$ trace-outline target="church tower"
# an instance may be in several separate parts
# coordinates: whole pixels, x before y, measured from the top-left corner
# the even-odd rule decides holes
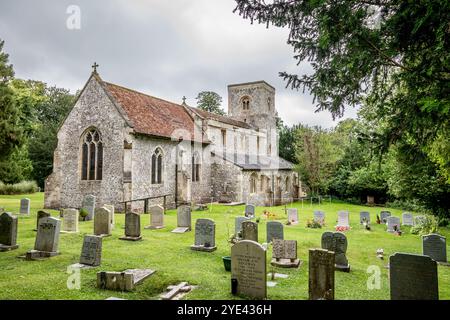
[[[254,127],[264,134],[264,152],[260,149],[260,154],[264,154],[270,156],[278,156],[278,143],[276,125],[275,92],[275,88],[264,81],[252,82],[228,85],[228,114],[233,118],[245,122]]]

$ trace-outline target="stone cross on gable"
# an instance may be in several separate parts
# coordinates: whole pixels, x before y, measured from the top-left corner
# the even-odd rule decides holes
[[[93,72],[96,73],[97,73],[97,67],[99,67],[99,66],[95,61],[93,65],[92,64]]]
[[[186,98],[184,95],[182,98],[183,103],[182,101],[182,104],[186,104]]]

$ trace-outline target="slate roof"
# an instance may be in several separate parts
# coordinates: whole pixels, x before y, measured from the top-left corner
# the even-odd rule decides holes
[[[212,154],[226,160],[243,169],[244,170],[294,170],[294,164],[278,156],[268,157],[270,156],[261,155],[256,159],[256,155],[251,157],[246,156],[242,154],[237,154],[236,158],[233,154],[229,154],[224,157],[223,153],[218,153],[212,152]]]

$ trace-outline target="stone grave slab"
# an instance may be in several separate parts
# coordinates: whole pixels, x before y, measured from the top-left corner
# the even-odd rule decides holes
[[[102,271],[97,273],[97,287],[100,289],[112,290],[123,291],[130,291],[134,290],[136,286],[155,273],[156,271],[149,269],[129,269],[122,272],[116,272]]]

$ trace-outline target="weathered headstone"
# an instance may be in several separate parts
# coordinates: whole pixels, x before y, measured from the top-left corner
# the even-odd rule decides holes
[[[245,217],[252,218],[255,216],[255,206],[251,204],[247,204],[245,207]]]
[[[298,224],[299,220],[298,215],[298,209],[296,208],[289,208],[287,211],[288,218],[288,222],[293,225]]]
[[[242,239],[245,240],[251,240],[257,242],[258,242],[258,224],[252,221],[245,221],[243,222],[242,223]]]
[[[414,219],[414,225],[418,225],[424,223],[427,219],[427,217],[422,215],[418,215],[420,216],[415,216]]]
[[[171,231],[174,233],[183,233],[191,230],[191,207],[189,206],[183,205],[178,208],[177,213],[177,228]]]
[[[120,240],[137,241],[141,240],[142,238],[141,234],[140,215],[137,213],[132,212],[128,212],[125,216],[125,236],[119,238]]]
[[[414,221],[413,216],[412,214],[408,212],[404,212],[403,214],[402,212],[402,225],[408,226],[412,226],[414,225]]]
[[[62,232],[65,233],[76,233],[80,230],[78,229],[79,223],[79,211],[76,209],[64,209],[63,212],[63,223]]]
[[[242,234],[242,222],[247,221],[249,221],[249,218],[245,217],[236,217],[235,220],[235,236],[238,237],[241,232]]]
[[[335,282],[335,252],[322,249],[309,249],[309,300],[334,300]]]
[[[385,224],[387,220],[388,217],[391,216],[391,212],[389,211],[381,211],[380,216],[380,218],[381,222]]]
[[[36,229],[32,230],[35,231],[37,231],[39,223],[39,220],[42,218],[46,217],[50,217],[51,215],[50,213],[42,210],[40,210],[37,212],[36,225]]]
[[[18,221],[17,217],[8,212],[4,212],[0,214],[0,252],[13,250],[19,247],[16,242],[17,241]]]
[[[93,235],[86,235],[84,237],[82,250],[80,258],[80,264],[84,265],[93,266],[98,266],[101,264],[102,248],[102,237],[97,236]]]
[[[20,209],[19,213],[22,214],[26,215],[30,215],[30,199],[26,198],[24,198],[20,200]]]
[[[335,253],[335,268],[340,271],[349,272],[350,270],[350,266],[347,259],[346,254],[348,243],[345,234],[338,232],[324,232],[322,235],[321,244],[322,248]]]
[[[386,220],[387,232],[393,232],[397,229],[398,231],[400,228],[400,218],[393,216],[388,216]]]
[[[122,272],[108,272],[102,271],[97,273],[97,287],[101,289],[123,291],[131,291],[139,284],[156,272],[156,271],[149,269],[129,269]]]
[[[266,237],[267,243],[271,243],[273,239],[279,239],[283,240],[284,238],[284,228],[282,223],[277,221],[268,221],[266,227]]]
[[[191,246],[191,250],[211,252],[217,249],[215,245],[215,221],[208,219],[197,219],[195,226],[195,244]]]
[[[361,211],[360,214],[360,224],[363,224],[364,221],[368,223],[370,223],[370,213],[366,211]]]
[[[301,261],[297,257],[297,240],[289,240],[273,239],[273,244],[272,259],[271,264],[274,266],[286,268],[295,268],[299,267]]]
[[[94,235],[100,236],[103,237],[111,236],[111,212],[107,209],[104,207],[100,207],[102,208],[96,208],[95,210],[94,221]]]
[[[159,229],[164,228],[164,209],[161,205],[158,205],[150,207],[150,225],[145,227],[145,229]]]
[[[324,221],[325,219],[325,213],[322,211],[316,210],[315,212],[314,210],[314,214],[313,218],[315,222],[316,220],[316,222],[320,220],[320,221]]]
[[[88,214],[85,219],[86,220],[88,221],[93,219],[94,218],[96,202],[96,197],[92,195],[86,195],[83,200],[82,205],[82,209],[85,209],[88,213]]]
[[[266,256],[266,249],[256,242],[249,240],[242,240],[231,247],[231,290],[232,294],[243,296],[255,299],[265,299],[267,295],[267,287]]]
[[[58,250],[59,244],[59,240],[61,225],[61,220],[51,217],[46,217],[41,219],[40,218],[34,249],[26,252],[26,259],[30,260],[54,256],[59,254]]]
[[[437,267],[437,263],[428,256],[402,253],[396,253],[390,257],[389,262],[390,296],[392,300],[439,300]]]
[[[338,217],[338,219],[337,226],[342,227],[349,227],[349,212],[347,211],[339,211],[337,215]]]
[[[423,255],[428,256],[437,262],[447,263],[447,256],[446,237],[436,234],[430,234],[422,236],[422,241]]]
[[[102,206],[110,211],[111,221],[111,230],[114,229],[115,221],[115,209],[113,205],[104,204],[106,205]]]

